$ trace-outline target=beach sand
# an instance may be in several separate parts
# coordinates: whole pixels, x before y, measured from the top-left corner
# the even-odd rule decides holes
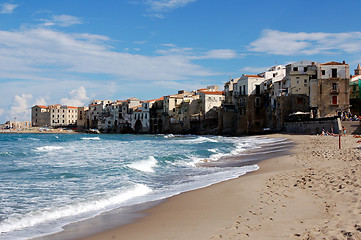
[[[205,188],[192,191],[175,196],[156,206],[144,211],[146,216],[133,223],[84,238],[83,240],[132,239],[240,239],[361,239],[361,151],[357,147],[357,140],[351,136],[342,137],[342,150],[339,149],[338,137],[324,136],[282,135],[276,134],[268,137],[280,137],[287,138],[296,143],[289,155],[266,160],[260,163],[260,170],[235,179],[217,184]]]

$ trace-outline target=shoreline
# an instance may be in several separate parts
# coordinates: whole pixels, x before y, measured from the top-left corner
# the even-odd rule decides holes
[[[329,136],[287,135],[274,134],[267,137],[283,137],[296,143],[288,155],[264,160],[258,164],[260,169],[237,178],[180,194],[169,198],[159,204],[147,209],[140,209],[139,216],[134,222],[127,224],[82,238],[71,237],[65,239],[96,240],[105,239],[238,239],[316,239],[320,236],[324,236],[328,239],[332,237],[361,236],[361,227],[357,224],[361,222],[361,203],[356,200],[360,194],[361,184],[360,180],[354,177],[361,174],[359,152],[355,139],[350,136],[342,137],[343,149],[338,150],[338,139]],[[63,239],[60,233],[38,239]],[[331,188],[329,182],[336,182],[340,178],[345,185],[338,183]],[[338,194],[345,194],[342,199]]]

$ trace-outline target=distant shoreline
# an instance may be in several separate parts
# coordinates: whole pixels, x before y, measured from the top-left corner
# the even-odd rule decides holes
[[[52,129],[48,131],[41,131],[38,129],[33,129],[31,130],[28,129],[24,130],[0,130],[0,134],[19,134],[34,133],[39,134],[37,133],[44,134],[67,134],[84,133],[82,132],[78,132],[73,130],[69,131],[70,130],[64,130]]]

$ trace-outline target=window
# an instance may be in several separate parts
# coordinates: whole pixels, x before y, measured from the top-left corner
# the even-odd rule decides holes
[[[337,105],[338,103],[338,101],[337,96],[332,96],[332,105]]]
[[[243,85],[243,94],[246,94],[246,88],[245,87],[247,86]]]
[[[298,71],[298,67],[293,67],[293,71]]]
[[[260,94],[260,85],[256,85],[256,94]]]
[[[333,91],[337,91],[338,87],[337,89],[337,83],[332,83],[332,89]]]
[[[304,79],[304,83],[307,83],[307,79]]]
[[[304,67],[304,72],[307,72],[307,67]]]
[[[321,74],[324,75],[325,75],[325,70],[321,70]]]
[[[332,69],[332,78],[337,78],[337,69]]]

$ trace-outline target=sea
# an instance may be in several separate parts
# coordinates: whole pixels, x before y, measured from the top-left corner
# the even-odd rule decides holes
[[[0,134],[0,239],[29,239],[62,231],[66,226],[96,217],[102,214],[131,206],[162,200],[184,192],[204,187],[240,176],[259,169],[258,162],[275,154],[286,154],[291,144],[284,138],[250,137],[199,136],[189,135],[143,135],[121,134],[24,134]]]

